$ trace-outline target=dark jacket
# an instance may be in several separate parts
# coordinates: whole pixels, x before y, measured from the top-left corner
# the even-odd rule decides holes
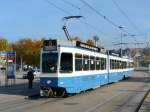
[[[34,75],[32,70],[30,70],[27,75],[27,79],[29,80],[33,80],[34,79]]]

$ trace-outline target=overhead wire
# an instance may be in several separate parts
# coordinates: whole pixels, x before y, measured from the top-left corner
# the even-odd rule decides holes
[[[73,15],[73,13],[71,13],[68,11],[58,6],[52,2],[48,0],[44,0],[45,2],[59,10],[64,13],[69,15]],[[95,31],[96,30],[99,34],[99,32],[105,35],[100,29],[89,23],[80,19],[78,20],[87,26]],[[69,3],[71,6],[71,3],[74,7],[75,5],[74,5],[70,2],[66,2]],[[64,1],[65,0],[63,0],[63,1]],[[76,6],[76,7],[77,7],[78,6]]]
[[[136,32],[140,34],[141,32],[134,22],[133,22],[125,12],[115,0],[111,0],[113,3],[124,17],[126,18],[130,25],[135,31],[136,29]],[[131,34],[131,38],[132,36],[137,43],[138,43],[138,42],[135,36],[137,35],[133,36]]]
[[[103,14],[90,5],[89,3],[84,0],[80,0],[83,4],[89,8],[94,12],[104,19],[105,20],[111,24],[118,29],[119,29],[129,35],[131,35],[131,33],[126,30],[122,28],[122,26],[117,25],[117,24]],[[135,41],[138,43],[137,39],[133,36],[131,36],[134,40]]]
[[[70,5],[75,8],[79,10],[81,10],[81,8],[67,0],[61,0],[64,2],[69,5]]]
[[[80,21],[90,28],[91,28],[97,31],[98,32],[103,33],[101,34],[106,35],[101,29],[97,28],[93,25],[83,20],[79,19]],[[81,8],[78,6],[67,0],[62,0],[63,2],[73,7],[74,8],[79,9],[77,10],[81,11]],[[86,19],[86,17],[82,16],[82,18]]]
[[[141,32],[134,22],[133,22],[125,12],[115,0],[112,0],[113,3],[124,17],[125,17],[132,27],[140,34]]]
[[[95,9],[86,2],[83,0],[79,0],[95,12],[100,16],[102,17],[114,26],[125,32],[130,35],[130,33],[124,29],[118,28],[121,26],[119,26],[112,21],[101,13]],[[43,0],[46,2],[50,5],[51,5],[64,13],[71,15],[73,14],[68,11],[58,6],[52,2],[48,0]],[[94,31],[97,30],[95,31],[100,32],[104,34],[105,35],[103,32],[96,27],[92,25],[87,22],[80,19],[79,20],[90,28],[94,29]],[[78,9],[82,9],[72,3],[67,1],[67,2],[66,1],[67,0],[62,0],[64,1],[67,3],[73,7]],[[137,42],[138,42],[134,37],[133,39]]]
[[[64,8],[59,7],[55,4],[52,2],[48,0],[44,0],[45,2],[59,10],[63,12],[64,13],[71,15],[72,14],[68,11],[63,9]]]
[[[130,18],[121,7],[116,1],[117,0],[112,0],[113,3],[124,17],[127,19],[131,26],[135,29],[137,33],[139,33],[140,36],[141,32],[137,26]],[[145,33],[145,38],[148,42],[148,39]],[[148,47],[148,43],[150,42],[144,44],[146,44],[146,47]],[[142,35],[144,36],[143,32]],[[137,36],[139,35],[134,35]],[[133,37],[135,38],[137,37]],[[136,40],[138,39],[134,39]]]
[[[90,8],[90,9],[101,17],[108,22],[118,29],[119,29],[127,33],[127,34],[131,34],[129,32],[124,29],[120,28],[120,26],[118,25],[110,19],[103,14],[101,13],[93,7],[88,3],[86,1],[82,0],[80,0],[84,5]]]

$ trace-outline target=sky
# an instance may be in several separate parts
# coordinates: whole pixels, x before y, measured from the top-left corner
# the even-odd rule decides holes
[[[93,11],[79,0],[49,0],[51,2],[47,2],[48,0],[0,0],[0,37],[5,37],[10,42],[14,42],[20,39],[25,38],[39,39],[44,37],[49,38],[65,40],[66,38],[64,33],[61,27],[66,23],[69,32],[71,36],[79,36],[84,41],[88,39],[92,39],[93,36],[97,35],[100,39],[99,43],[107,48],[112,48],[114,43],[119,43],[121,40],[121,34],[123,35],[127,33],[114,26],[99,15]],[[147,42],[150,40],[149,36],[150,22],[150,10],[149,3],[150,5],[150,0],[84,0],[100,13],[110,20],[118,26],[123,26],[123,29],[130,33],[132,35],[136,35],[134,38],[130,36],[124,36],[122,39],[123,42]],[[67,16],[71,16],[72,15],[80,15],[84,17],[77,19],[72,19],[65,22],[63,18]],[[116,5],[115,5],[113,1],[117,3],[123,12],[127,15],[131,22],[127,18],[125,15],[123,15]],[[52,2],[55,6],[51,4]]]

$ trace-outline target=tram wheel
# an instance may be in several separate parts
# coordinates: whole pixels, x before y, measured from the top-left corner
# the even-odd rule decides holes
[[[56,97],[61,97],[59,98],[67,97],[67,93],[66,93],[65,89],[57,89],[59,90],[54,90],[53,92],[53,96]]]
[[[47,97],[53,97],[53,92],[51,88],[50,88],[44,92],[44,96]]]

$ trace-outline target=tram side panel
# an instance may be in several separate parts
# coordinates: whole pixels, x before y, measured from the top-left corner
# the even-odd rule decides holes
[[[72,77],[62,77],[64,78],[60,77],[62,78],[59,77],[59,85],[57,86],[65,88],[67,93],[78,93],[85,90],[97,87],[100,85],[100,75],[81,75],[81,72],[79,75],[79,73],[77,74],[72,74],[71,73]],[[77,75],[75,76],[72,75]]]
[[[88,73],[89,72],[83,74],[83,73],[79,74],[79,76],[75,77],[74,80],[76,87],[74,88],[76,88],[78,92],[83,91],[88,89],[93,88],[99,85],[99,82],[100,84],[98,77],[99,79],[99,76],[94,74],[93,75]]]
[[[122,68],[121,70],[118,70],[115,68],[114,67],[108,71],[109,67],[108,69],[109,63],[106,68],[106,66],[104,66],[104,62],[105,64],[108,63],[104,60],[108,60],[106,57],[106,55],[101,56],[99,53],[95,53],[87,51],[88,52],[83,54],[83,50],[80,51],[79,49],[62,47],[64,49],[59,53],[50,53],[52,54],[48,53],[48,56],[45,54],[47,57],[44,64],[43,65],[47,65],[47,62],[53,62],[50,57],[52,57],[53,58],[57,56],[51,56],[53,55],[59,54],[60,55],[59,60],[60,63],[57,64],[57,71],[55,71],[54,77],[52,77],[52,73],[50,73],[42,77],[41,78],[41,86],[44,87],[60,88],[64,88],[65,89],[67,93],[78,93],[85,90],[93,88],[95,88],[101,85],[106,84],[109,82],[115,82],[122,79],[121,77],[123,77],[124,73],[127,77],[128,75],[128,71],[122,72]],[[83,63],[89,63],[88,67],[90,67],[87,70],[84,70],[83,65]],[[81,68],[79,63],[77,66],[78,67],[80,68],[76,70],[76,63],[75,61],[79,61],[80,59],[81,57]],[[75,50],[78,51],[78,54],[76,58],[75,59],[75,54],[76,54]],[[94,65],[96,67],[98,66],[98,68],[90,68]],[[113,61],[118,64],[120,60],[118,61]],[[103,62],[100,67],[97,65]],[[83,61],[87,59],[89,60],[86,62]],[[52,71],[54,67],[51,67]],[[116,58],[115,58],[116,60],[118,59]],[[46,68],[48,66],[44,67]]]

